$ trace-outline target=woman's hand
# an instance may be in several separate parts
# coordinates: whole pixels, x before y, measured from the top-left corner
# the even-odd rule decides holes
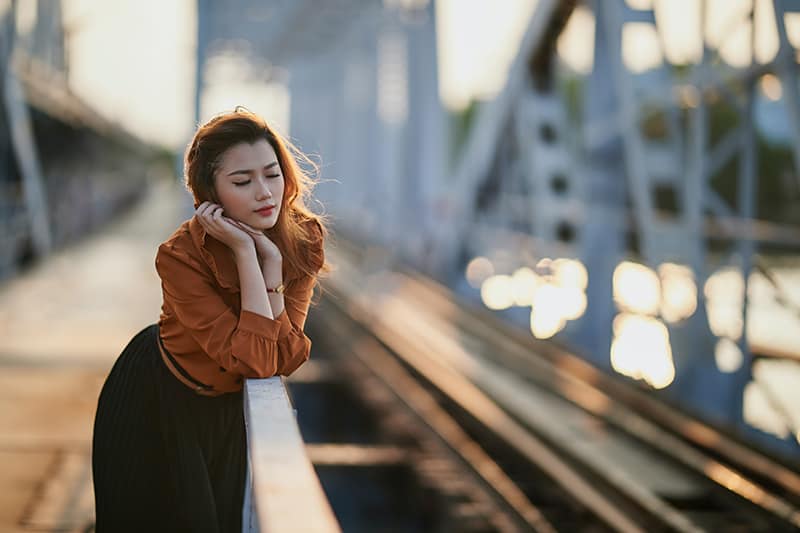
[[[262,232],[243,222],[231,219],[226,219],[247,233],[251,238],[254,243],[258,257],[263,262],[274,262],[282,260],[282,256],[278,246]]]
[[[254,245],[253,240],[248,233],[244,230],[231,223],[231,220],[221,214],[224,212],[222,206],[206,201],[199,205],[195,212],[199,222],[210,235],[227,245],[235,253],[243,252]]]

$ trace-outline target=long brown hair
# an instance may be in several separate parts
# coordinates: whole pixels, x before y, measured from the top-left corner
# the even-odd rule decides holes
[[[284,196],[276,224],[264,232],[281,250],[287,283],[305,276],[317,276],[319,272],[327,272],[331,269],[322,252],[322,244],[328,232],[323,216],[312,212],[305,206],[315,183],[310,174],[318,174],[318,165],[268,125],[264,119],[241,106],[237,106],[233,111],[220,113],[198,128],[186,150],[184,158],[185,185],[193,195],[195,208],[205,201],[220,203],[215,192],[215,176],[225,151],[234,145],[244,142],[251,144],[263,139],[271,145],[275,152],[284,177]],[[300,161],[311,169],[308,173],[301,166]]]

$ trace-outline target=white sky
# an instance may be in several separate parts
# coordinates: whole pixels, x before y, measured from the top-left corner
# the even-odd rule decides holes
[[[74,90],[105,116],[118,121],[134,132],[170,146],[179,146],[192,131],[194,72],[195,21],[194,0],[64,0],[65,21],[69,28],[70,84]],[[473,97],[488,97],[499,89],[536,0],[441,0],[437,14],[440,20],[440,73],[441,95],[448,107],[462,107]],[[236,92],[230,87],[217,87],[206,94],[204,108],[223,109],[244,101],[257,112],[271,96],[285,103],[288,96],[277,89],[263,96],[254,87],[240,87]],[[279,116],[274,119],[285,124],[287,117]]]
[[[185,143],[192,131],[195,48],[195,0],[63,0],[67,28],[69,33],[70,83],[74,90],[105,116],[118,121],[135,133],[172,147]],[[462,108],[473,98],[490,98],[501,87],[538,0],[438,0],[437,8],[440,85],[440,95],[447,108]],[[696,60],[699,55],[700,0],[627,0],[632,7],[650,7],[654,2],[662,38],[649,27],[629,24],[623,35],[625,61],[632,70],[643,70],[661,62],[664,53],[670,61]],[[721,54],[730,64],[741,65],[749,61],[749,26],[740,22],[752,0],[709,0],[708,35],[712,45],[722,44]],[[220,111],[241,102],[286,130],[289,95],[276,86],[267,91],[251,85],[234,87],[229,85],[207,89],[202,109]],[[592,47],[587,45],[594,30],[594,18],[589,11],[580,7],[560,39],[558,51],[573,68],[585,72],[591,67]],[[775,23],[770,0],[756,0],[756,57],[761,61],[769,60],[777,49],[777,38],[768,28]],[[788,20],[793,44],[800,45],[800,20]]]
[[[505,82],[505,75],[516,54],[519,44],[538,0],[438,0],[436,7],[440,69],[440,95],[445,105],[451,108],[461,108],[467,105],[472,98],[485,98],[497,93]]]
[[[157,142],[173,146],[179,145],[190,132],[194,103],[193,95],[195,63],[194,0],[64,0],[64,19],[69,33],[68,44],[70,83],[74,91],[105,116],[121,123],[134,133],[152,138]]]

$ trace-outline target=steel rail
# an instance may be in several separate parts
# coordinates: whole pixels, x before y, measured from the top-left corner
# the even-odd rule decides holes
[[[800,477],[790,469],[763,455],[736,442],[719,431],[659,401],[636,387],[607,376],[579,358],[549,343],[538,342],[481,309],[470,309],[468,304],[457,301],[449,291],[437,283],[406,270],[403,274],[397,272],[374,278],[373,283],[393,286],[392,290],[412,296],[416,307],[425,310],[430,331],[447,330],[461,338],[491,346],[493,355],[501,363],[473,374],[472,379],[479,378],[481,391],[491,394],[501,394],[504,387],[490,384],[486,376],[503,369],[508,369],[567,399],[575,405],[621,430],[737,496],[746,500],[784,522],[800,528],[800,513],[798,506],[747,473],[754,473],[796,496],[800,487]],[[389,260],[376,247],[366,260],[367,268],[382,272]],[[373,330],[379,330],[384,339],[398,334],[370,316],[365,320]],[[605,476],[614,477],[614,471],[594,460],[594,467]],[[398,347],[410,333],[417,336],[420,331],[412,330],[399,333]],[[359,291],[369,287],[368,283],[350,290]],[[645,494],[644,501],[657,501],[651,495]],[[367,306],[367,315],[378,307]],[[659,504],[648,503],[652,512]],[[636,494],[637,489],[628,487],[628,492]]]
[[[328,289],[335,295],[331,300],[351,317],[367,328],[399,357],[412,367],[428,381],[529,461],[543,471],[573,497],[607,524],[619,531],[639,531],[644,529],[628,516],[633,509],[620,509],[620,498],[633,503],[636,509],[646,514],[653,521],[677,531],[703,531],[693,521],[647,490],[621,474],[605,468],[602,475],[608,487],[599,488],[596,476],[587,476],[585,467],[578,468],[562,457],[564,450],[535,437],[530,428],[519,422],[462,374],[437,362],[428,352],[432,349],[423,344],[408,343],[408,339],[419,331],[398,332],[374,321],[375,302],[354,282],[342,281],[346,274],[328,283]],[[343,265],[337,261],[340,274]],[[582,454],[582,460],[588,460],[586,454]]]

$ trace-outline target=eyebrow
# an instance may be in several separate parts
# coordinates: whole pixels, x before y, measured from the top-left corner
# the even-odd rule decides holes
[[[235,170],[233,171],[228,173],[227,176],[230,176],[236,174],[248,174],[254,171],[251,169],[241,169],[239,170]],[[277,160],[263,167],[264,170],[269,169],[278,165],[278,164]]]

